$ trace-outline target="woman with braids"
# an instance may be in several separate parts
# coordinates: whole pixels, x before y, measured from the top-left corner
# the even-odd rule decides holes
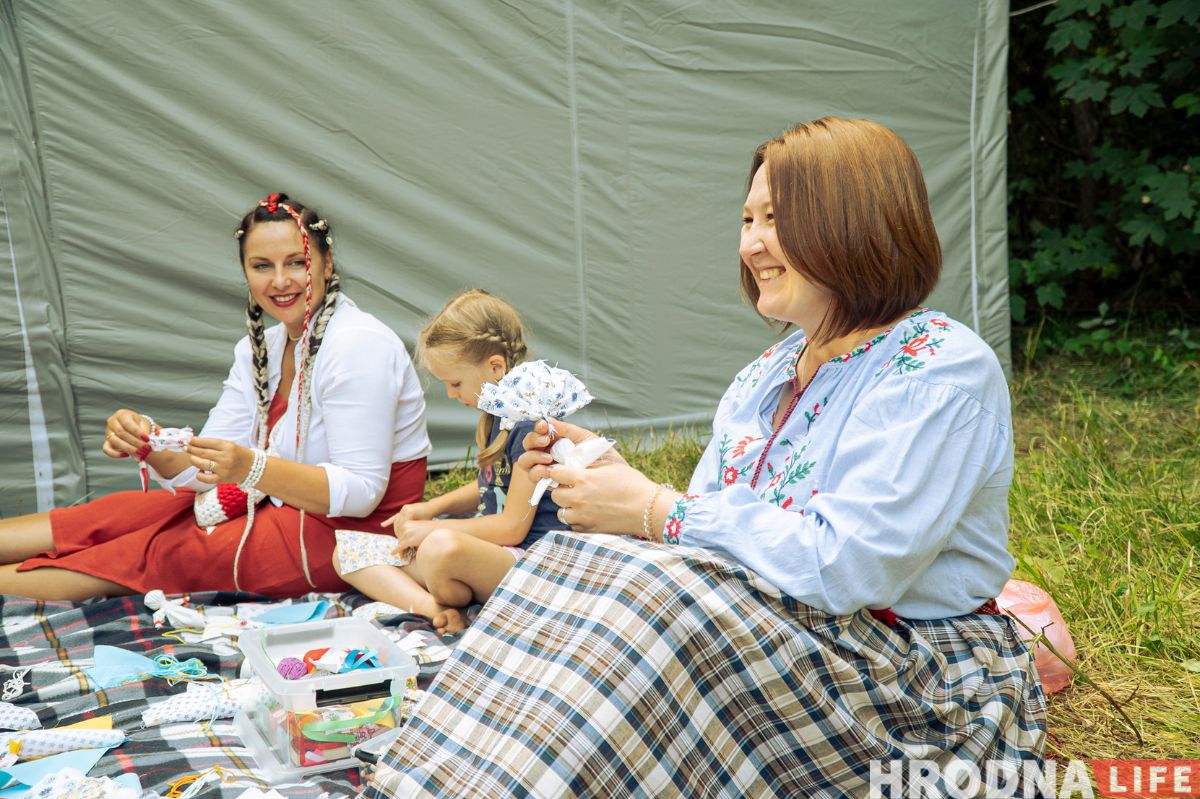
[[[203,430],[181,451],[151,450],[149,441],[160,430],[152,419],[126,408],[109,416],[102,452],[112,458],[138,458],[165,491],[119,493],[77,506],[0,521],[0,580],[0,593],[38,598],[75,600],[150,591],[242,590],[278,597],[348,589],[331,566],[336,528],[375,532],[404,505],[422,500],[429,449],[423,393],[403,344],[387,326],[361,310],[342,293],[334,265],[330,225],[315,210],[273,193],[244,216],[235,233],[248,286],[248,336],[239,342],[225,387]],[[267,328],[264,315],[280,323]]]

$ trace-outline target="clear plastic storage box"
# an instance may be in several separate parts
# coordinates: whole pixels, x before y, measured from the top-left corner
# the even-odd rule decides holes
[[[268,690],[257,704],[237,714],[235,726],[258,763],[262,777],[273,783],[294,780],[308,774],[356,766],[360,762],[349,753],[352,746],[398,725],[401,703],[408,680],[417,675],[418,665],[372,622],[355,618],[337,618],[291,625],[283,625],[241,632],[238,644],[245,657],[241,675],[259,677]],[[297,680],[284,679],[275,667],[284,657],[302,658],[306,651],[323,648],[374,650],[380,666],[334,674],[311,675]]]

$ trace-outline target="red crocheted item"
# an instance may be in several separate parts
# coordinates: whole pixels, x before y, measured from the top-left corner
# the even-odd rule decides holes
[[[216,488],[217,499],[227,518],[232,519],[245,514],[247,510],[247,494],[239,488],[236,483],[219,483]]]

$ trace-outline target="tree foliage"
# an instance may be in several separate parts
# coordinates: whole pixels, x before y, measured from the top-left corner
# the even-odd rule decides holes
[[[1042,315],[1094,313],[1098,307],[1141,311],[1150,308],[1185,317],[1200,308],[1197,261],[1200,245],[1200,0],[1059,0],[1051,8],[1013,16],[1010,41],[1009,219],[1013,318],[1018,322],[1032,321]]]

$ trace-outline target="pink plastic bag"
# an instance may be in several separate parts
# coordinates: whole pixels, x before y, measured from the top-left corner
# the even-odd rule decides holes
[[[1004,612],[1028,625],[1032,632],[1020,624],[1015,625],[1023,639],[1029,642],[1039,633],[1044,632],[1045,637],[1063,657],[1073,664],[1076,659],[1076,651],[1067,626],[1051,596],[1038,586],[1014,579],[1009,581],[997,599],[997,603]],[[1072,671],[1040,642],[1034,652],[1034,661],[1045,693],[1050,694],[1063,689],[1072,681]]]

